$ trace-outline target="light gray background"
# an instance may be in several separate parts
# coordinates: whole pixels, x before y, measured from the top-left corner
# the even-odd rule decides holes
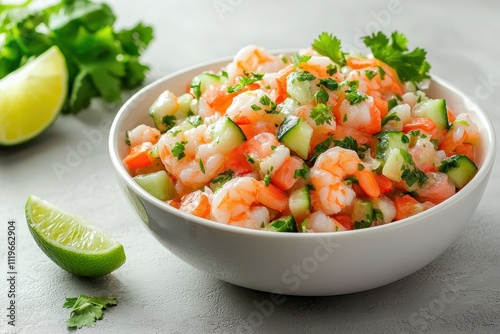
[[[0,333],[65,333],[69,310],[61,308],[66,296],[116,294],[119,305],[109,309],[95,327],[78,331],[82,333],[304,333],[500,333],[500,248],[499,199],[500,181],[498,164],[494,167],[490,183],[473,219],[454,245],[427,267],[397,282],[375,290],[348,295],[318,298],[284,296],[278,304],[270,304],[270,294],[245,289],[216,280],[186,265],[167,251],[143,228],[122,194],[114,177],[108,156],[107,135],[112,118],[119,105],[108,106],[98,103],[76,117],[62,115],[47,132],[31,144],[13,149],[0,149],[0,269]],[[133,26],[139,19],[155,27],[156,38],[143,59],[151,65],[150,80],[200,62],[235,54],[243,45],[256,44],[271,49],[306,47],[321,31],[328,31],[340,37],[346,46],[359,47],[359,37],[378,29],[388,32],[397,30],[407,35],[412,47],[419,46],[427,49],[433,73],[445,78],[474,99],[486,110],[496,128],[500,127],[500,70],[499,61],[500,3],[496,1],[308,1],[221,0],[217,1],[109,1],[119,16],[118,25]],[[66,210],[81,214],[122,242],[128,258],[124,266],[106,278],[82,279],[62,271],[39,250],[26,227],[23,207],[29,193],[48,200]],[[6,278],[7,219],[16,219],[18,240],[17,319],[15,328],[6,328],[7,287]],[[70,170],[63,174],[54,172],[55,163],[68,165],[67,158],[71,163]],[[87,155],[78,160],[70,154],[78,149]],[[94,142],[84,148],[87,135],[93,131]]]

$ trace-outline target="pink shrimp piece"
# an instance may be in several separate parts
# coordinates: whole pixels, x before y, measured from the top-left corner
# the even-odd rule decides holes
[[[271,184],[267,186],[263,181],[259,181],[251,177],[245,176],[233,179],[224,184],[220,189],[215,192],[212,199],[211,215],[217,222],[225,224],[254,229],[260,229],[263,223],[265,226],[270,220],[270,209],[282,212],[288,207],[288,199],[285,194]]]
[[[324,213],[320,211],[316,211],[310,215],[304,227],[306,232],[334,232],[343,231],[347,230],[343,225],[333,218],[328,216]]]
[[[158,129],[142,124],[127,132],[127,137],[129,141],[131,147],[139,145],[145,142],[156,143],[159,139],[161,135],[160,131]]]
[[[362,162],[354,151],[334,146],[319,156],[311,170],[311,181],[316,190],[314,194],[316,198],[313,202],[313,207],[315,211],[321,210],[328,215],[332,215],[338,213],[352,202],[357,195],[352,188],[344,182],[344,179],[349,176],[357,177],[361,187],[366,192],[374,197],[380,196],[380,190],[374,178],[370,178],[371,173],[368,166]]]
[[[237,78],[238,77],[247,75],[245,73],[255,72],[253,73],[262,72],[268,73],[271,72],[277,72],[285,66],[282,60],[278,57],[270,54],[264,49],[253,45],[249,45],[239,50],[239,51],[235,56],[232,62],[227,66],[226,71],[228,74],[229,83],[233,85]]]

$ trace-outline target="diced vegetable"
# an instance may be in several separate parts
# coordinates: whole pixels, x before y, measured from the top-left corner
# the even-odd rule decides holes
[[[477,173],[478,169],[474,162],[464,155],[458,154],[444,160],[443,160],[439,168],[440,171],[447,174],[449,179],[457,188],[461,188],[465,186]]]
[[[205,92],[208,87],[213,84],[217,84],[221,83],[221,77],[218,75],[210,73],[203,73],[194,77],[190,85],[192,95],[198,99],[199,99],[201,95]]]
[[[309,149],[313,131],[312,127],[303,119],[296,116],[288,115],[284,120],[280,126],[277,135],[277,139],[303,159],[306,160],[309,154]]]
[[[217,144],[218,148],[221,152],[228,153],[243,143],[246,139],[246,138],[243,132],[237,124],[233,122],[230,118],[225,116],[218,120],[213,126],[211,133],[212,140]]]
[[[373,217],[373,205],[371,202],[362,200],[356,199],[353,206],[353,211],[351,217],[353,223],[354,229],[358,229],[367,228],[372,225]]]
[[[289,198],[289,207],[292,214],[295,219],[298,223],[302,222],[310,215],[311,205],[310,186],[306,185],[293,191]]]
[[[167,90],[160,94],[159,96],[151,106],[149,109],[149,114],[153,119],[155,127],[163,133],[169,129],[176,125],[176,121],[177,119],[175,115],[178,107],[178,103],[177,98],[171,91]]]
[[[157,171],[159,172],[138,175],[133,178],[137,184],[149,193],[160,200],[164,201],[172,199],[175,195],[175,187],[174,183],[168,174],[164,171]]]
[[[294,219],[292,215],[288,216],[282,217],[271,222],[267,225],[265,229],[269,231],[280,232],[298,232],[297,227]]]
[[[381,160],[383,165],[383,161],[387,160],[390,151],[394,148],[408,150],[409,140],[408,136],[401,132],[397,131],[387,130],[389,131],[383,131],[377,136],[378,142],[376,153],[376,158]]]
[[[428,118],[432,120],[436,125],[438,130],[449,129],[448,114],[446,105],[446,101],[443,99],[430,99],[418,103],[414,107],[411,114],[415,117],[424,118]]]

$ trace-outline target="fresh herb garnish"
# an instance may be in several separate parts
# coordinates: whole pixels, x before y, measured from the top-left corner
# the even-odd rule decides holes
[[[219,174],[214,178],[210,181],[213,184],[222,184],[232,179],[233,175],[234,175],[234,171],[230,169],[227,170]]]
[[[185,148],[185,146],[187,143],[187,141],[183,141],[181,142],[177,142],[175,143],[173,148],[172,149],[172,155],[178,159],[179,160],[180,160],[186,156],[184,152]]]
[[[333,36],[333,35],[326,32],[322,32],[312,43],[312,48],[320,54],[329,58],[333,61],[341,66],[344,66],[346,62],[344,54],[341,49],[341,42],[338,38]]]
[[[329,96],[325,89],[322,88],[315,93],[313,97],[315,99],[316,103],[327,103],[329,99]]]
[[[203,124],[203,120],[201,116],[199,115],[195,115],[193,116],[189,116],[187,119],[187,120],[192,126],[196,128],[197,127],[202,124]]]
[[[339,89],[340,85],[338,82],[331,78],[328,78],[324,79],[320,79],[320,84],[324,85],[326,88],[332,91]]]
[[[115,14],[109,5],[88,0],[63,0],[43,6],[28,6],[35,1],[28,0],[20,5],[0,5],[0,78],[4,77],[25,64],[30,59],[40,55],[55,44],[65,56],[68,72],[68,91],[62,113],[77,113],[89,106],[93,98],[100,97],[109,102],[114,102],[120,100],[122,91],[138,86],[144,81],[148,67],[140,62],[140,57],[153,38],[153,29],[141,23],[129,29],[116,30],[114,26],[116,19]]]
[[[395,121],[401,121],[400,117],[398,116],[396,112],[394,112],[385,116],[382,120],[381,124],[382,126],[386,124],[390,121],[394,120]]]
[[[319,143],[314,147],[313,154],[309,161],[312,162],[314,162],[319,156],[321,154],[328,150],[333,141],[333,136],[328,136],[326,139]]]
[[[327,124],[331,124],[331,120],[333,119],[333,115],[331,111],[332,109],[333,108],[322,103],[319,103],[319,104],[311,109],[310,117],[313,119],[316,124],[317,125],[321,125],[325,123],[326,122]]]
[[[364,44],[371,49],[374,57],[382,61],[395,69],[400,80],[404,82],[412,82],[417,83],[429,77],[430,64],[426,60],[426,50],[419,48],[409,51],[407,46],[408,42],[404,35],[394,31],[389,38],[381,32],[376,33],[371,34],[373,35],[363,37]]]
[[[67,321],[67,326],[71,328],[76,328],[80,329],[84,326],[91,327],[96,323],[96,320],[101,320],[104,314],[104,310],[109,306],[117,305],[116,298],[112,296],[90,297],[83,294],[76,298],[66,298],[66,301],[62,307],[71,309],[70,317]]]
[[[205,169],[202,159],[199,159],[199,163],[200,169],[201,170],[204,175],[205,173]]]
[[[297,54],[293,54],[291,57],[292,62],[295,68],[297,68],[298,67],[300,63],[305,63],[312,57],[307,55],[300,56]]]
[[[263,79],[264,73],[256,73],[252,72],[250,73],[245,73],[246,76],[242,77],[239,78],[239,83],[235,85],[227,87],[227,92],[229,93],[233,93],[237,92],[241,90],[245,87],[251,84],[259,81]]]
[[[304,162],[301,169],[297,169],[295,170],[293,178],[296,179],[300,178],[299,177],[305,180],[307,180],[310,171],[308,166],[307,166]]]
[[[368,69],[364,71],[365,74],[368,79],[371,80],[377,75],[377,72]]]
[[[426,174],[416,166],[410,153],[409,153],[404,150],[400,149],[400,152],[405,162],[401,168],[402,172],[401,179],[405,181],[409,187],[416,183],[421,187],[428,178]]]
[[[295,74],[294,79],[298,80],[299,82],[310,81],[311,81],[317,78],[314,75],[307,71],[296,71]]]
[[[176,117],[173,115],[166,115],[161,118],[161,122],[168,128],[166,129],[170,129],[176,125],[176,121],[177,121]]]

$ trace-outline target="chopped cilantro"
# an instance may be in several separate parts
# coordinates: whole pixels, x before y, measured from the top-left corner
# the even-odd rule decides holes
[[[83,294],[76,298],[66,298],[66,301],[63,305],[64,308],[71,308],[70,317],[67,321],[67,326],[71,328],[76,328],[80,329],[84,326],[91,327],[96,323],[96,320],[101,320],[104,314],[104,310],[109,306],[113,306],[117,305],[116,298],[112,296],[90,297]]]
[[[350,89],[346,91],[345,97],[349,102],[350,105],[352,105],[360,103],[365,100],[369,98],[368,97],[367,95],[363,95],[358,91],[354,89]]]
[[[382,126],[386,124],[390,121],[394,120],[395,121],[401,121],[400,117],[398,116],[396,112],[394,112],[385,116],[382,120],[381,124]]]
[[[377,72],[368,69],[364,71],[365,74],[368,79],[371,80],[377,75]]]
[[[334,141],[334,145],[337,146],[342,147],[342,148],[351,150],[356,151],[358,150],[358,144],[356,140],[351,136],[347,136],[341,140],[336,140]]]
[[[402,143],[404,144],[408,144],[410,141],[407,135],[402,135],[401,140]]]
[[[378,66],[378,71],[380,75],[382,81],[383,79],[384,81],[386,73],[384,69],[380,66]]]
[[[226,182],[232,179],[233,175],[234,175],[234,171],[230,169],[227,170],[219,174],[214,178],[210,181],[213,184],[221,184]]]
[[[259,101],[262,105],[269,106],[271,104],[271,100],[269,96],[265,95],[263,95],[259,100]]]
[[[321,89],[314,94],[314,98],[317,104],[318,103],[327,103],[329,99],[329,96],[325,89]]]
[[[202,124],[203,124],[203,120],[201,116],[199,115],[194,115],[196,116],[191,116],[187,118],[187,120],[192,126],[196,128],[197,127]]]
[[[307,55],[300,56],[297,54],[293,54],[291,57],[292,62],[294,66],[294,67],[298,67],[300,63],[305,63],[312,57]]]
[[[388,111],[389,111],[398,105],[398,100],[395,98],[388,100]]]
[[[248,154],[245,154],[246,157],[248,162],[252,164],[256,163],[255,162],[254,158]]]
[[[344,179],[344,183],[347,185],[355,184],[359,184],[359,182],[357,178],[353,176],[350,176]]]
[[[262,109],[262,108],[255,104],[252,104],[251,107],[254,111],[258,111]]]
[[[409,153],[404,150],[400,150],[401,153],[405,162],[402,167],[402,171],[401,179],[405,181],[409,187],[416,183],[421,187],[428,178],[426,174],[416,166],[410,153]]]
[[[294,75],[294,79],[298,80],[299,82],[310,81],[311,81],[317,78],[314,75],[307,71],[297,71],[295,77]]]
[[[308,166],[304,163],[303,163],[301,169],[296,169],[294,173],[294,179],[298,179],[300,177],[305,180],[307,180],[308,176],[310,171]]]
[[[346,62],[344,54],[341,49],[341,41],[337,38],[326,32],[322,32],[312,43],[312,48],[320,54],[326,56],[339,65],[344,66]]]
[[[268,187],[271,182],[271,175],[270,175],[273,169],[273,166],[271,166],[268,170],[266,174],[263,179],[266,187]]]
[[[345,113],[343,117],[343,122],[346,122],[348,119],[347,113]]]
[[[327,67],[327,74],[331,76],[337,73],[338,69],[336,65],[330,64]]]
[[[365,169],[365,166],[364,165],[359,163],[358,166],[358,171],[361,171]]]
[[[373,210],[373,214],[374,218],[378,220],[378,219],[383,220],[384,218],[383,212],[379,209],[375,208]]]
[[[409,51],[407,47],[408,42],[405,36],[396,31],[391,34],[390,39],[381,32],[363,37],[363,41],[366,46],[370,48],[375,58],[379,59],[395,69],[400,80],[404,82],[413,82],[417,83],[429,77],[430,64],[426,60],[426,50],[419,48]]]
[[[355,221],[353,225],[355,229],[359,229],[368,228],[372,225],[372,223],[371,221],[367,221],[364,220],[360,221]]]
[[[177,120],[175,116],[171,115],[166,115],[161,118],[161,122],[166,125],[167,129],[169,129],[175,126],[176,124],[176,120]]]
[[[250,84],[254,83],[263,79],[264,73],[255,73],[251,72],[250,74],[245,72],[246,76],[244,77],[240,77],[239,80],[239,84],[227,87],[227,92],[230,93],[234,93],[239,91]]]
[[[332,109],[333,108],[322,103],[321,103],[311,109],[310,117],[313,119],[317,126],[325,123],[326,122],[327,124],[331,124],[331,120],[333,119],[333,115],[331,111]]]
[[[173,148],[172,149],[172,155],[178,159],[179,160],[180,160],[186,156],[184,152],[185,148],[185,146],[187,143],[187,141],[183,141],[181,142],[177,142],[175,143]]]
[[[199,163],[200,169],[201,170],[204,175],[205,173],[205,169],[202,159],[199,159]]]
[[[319,155],[328,150],[333,141],[333,136],[330,136],[326,138],[326,139],[319,143],[314,147],[313,154],[309,161],[313,162],[314,161],[319,157]]]
[[[333,91],[337,90],[340,86],[340,84],[338,82],[331,78],[327,78],[325,79],[321,79],[319,80],[321,84],[325,86],[328,89],[332,91]]]

